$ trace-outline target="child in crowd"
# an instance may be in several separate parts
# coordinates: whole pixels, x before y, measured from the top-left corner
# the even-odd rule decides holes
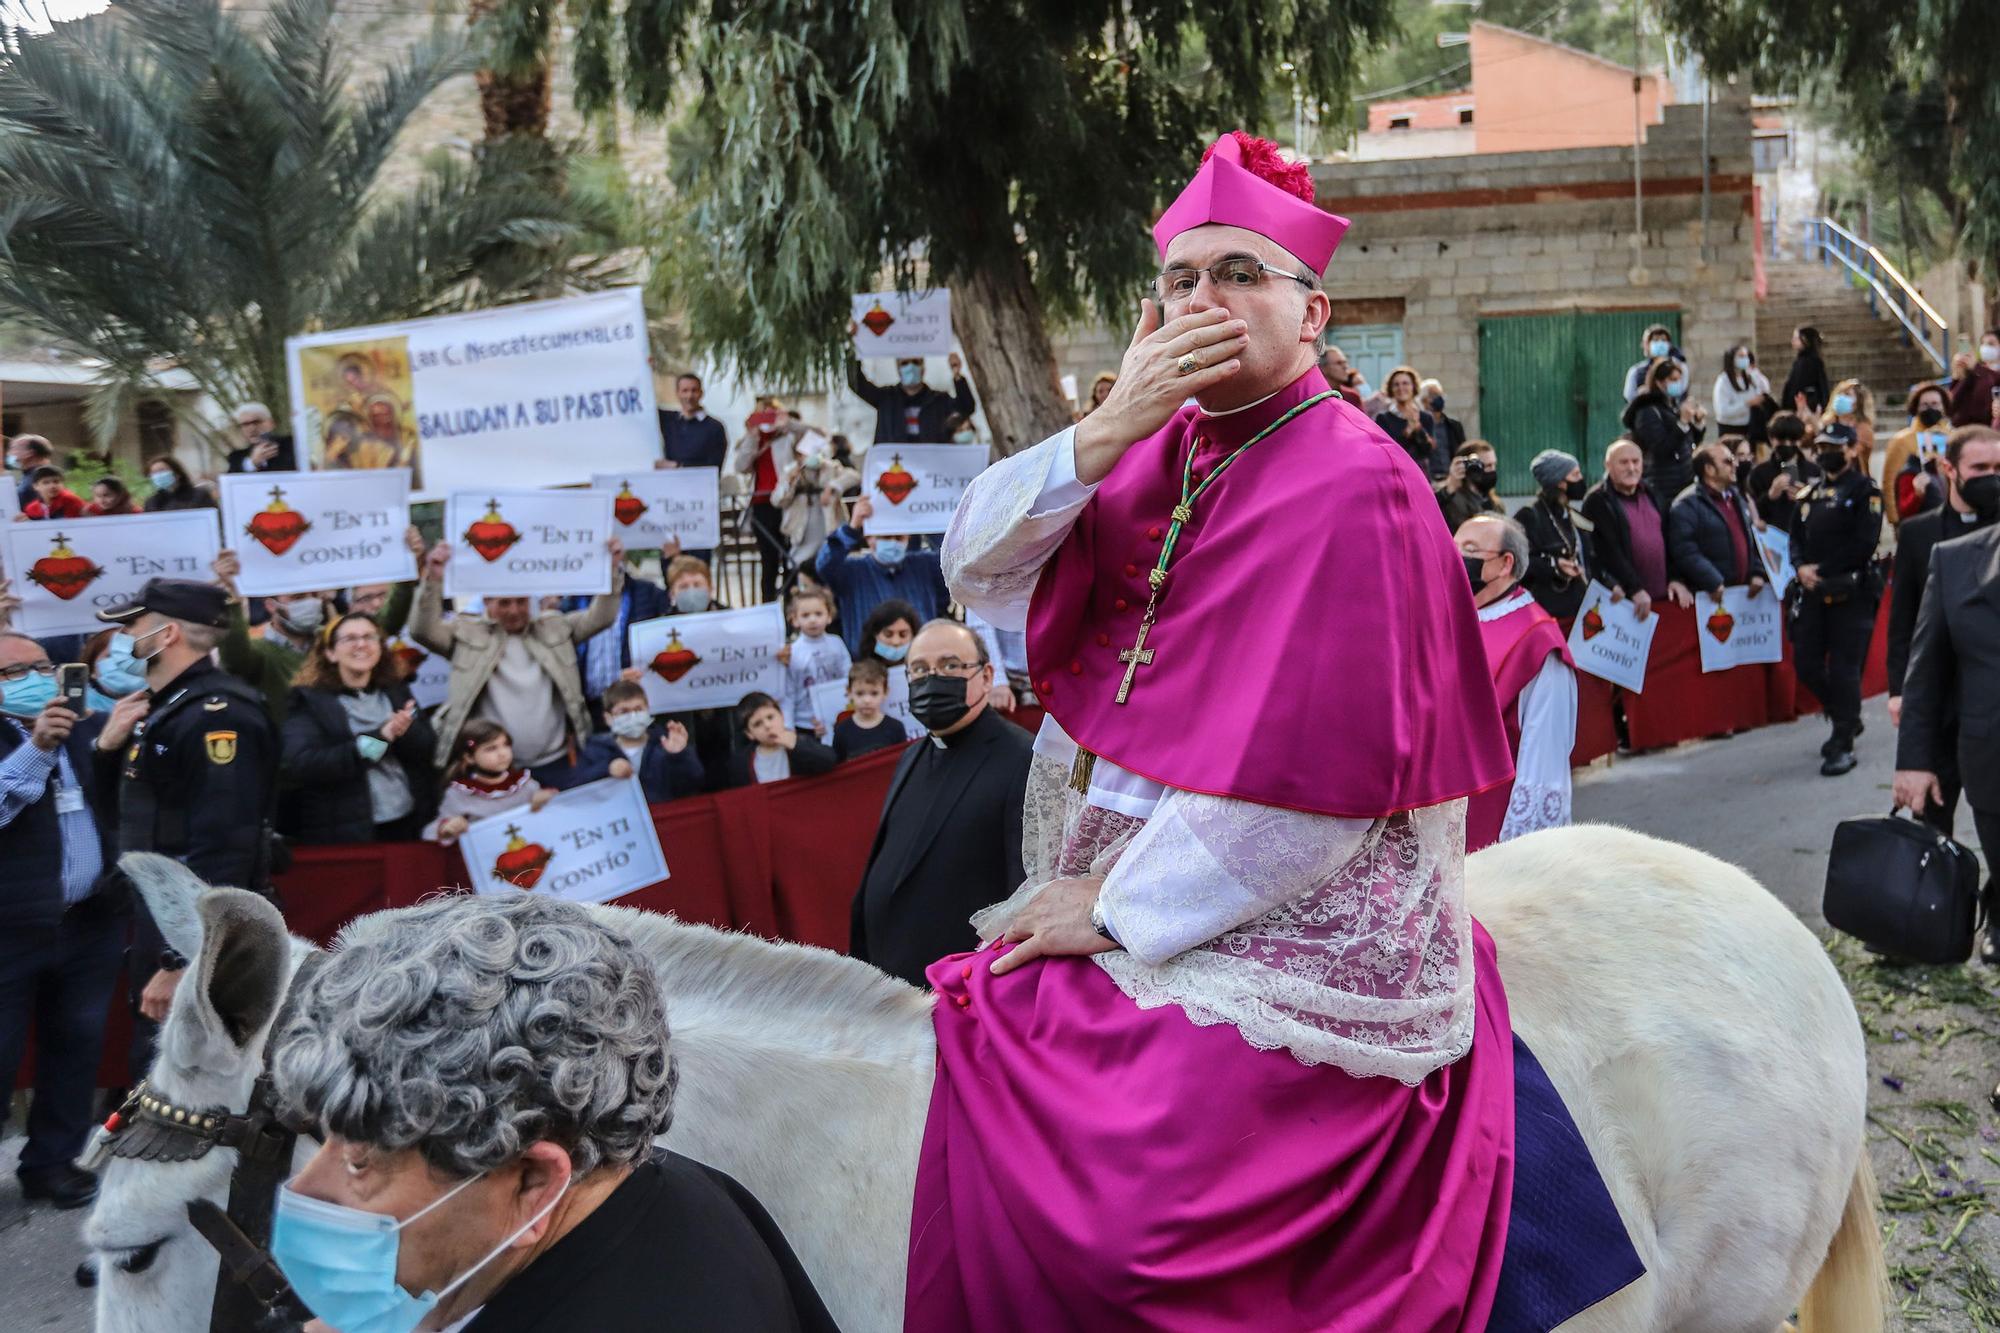
[[[637,771],[648,803],[660,803],[702,792],[705,772],[682,722],[656,723],[650,713],[643,685],[627,680],[617,680],[604,690],[601,703],[609,730],[592,736],[584,745],[574,769],[574,786],[607,777],[625,779]]]
[[[437,818],[423,831],[425,839],[448,844],[454,843],[472,822],[526,806],[531,811],[539,811],[557,793],[552,789],[544,788],[524,769],[515,767],[510,734],[498,724],[482,718],[468,721],[459,736],[457,756],[450,767]]]
[[[812,687],[845,678],[852,663],[844,641],[827,632],[834,615],[833,595],[824,589],[800,586],[791,593],[787,606],[788,620],[798,636],[778,652],[778,658],[786,664],[788,713],[796,725],[811,724],[818,738],[826,740],[832,720],[815,717],[811,695]]]
[[[729,787],[780,781],[793,776],[809,776],[829,772],[836,764],[834,753],[811,734],[786,727],[778,701],[766,693],[753,692],[744,696],[735,709],[739,730],[752,746],[729,756]]]
[[[848,700],[850,715],[839,720],[833,731],[833,749],[838,760],[844,761],[875,750],[899,744],[909,738],[901,722],[884,714],[888,680],[887,668],[878,660],[864,659],[853,664],[848,673]]]
[[[61,469],[50,465],[45,465],[35,469],[29,476],[36,498],[28,503],[22,513],[29,519],[67,519],[81,516],[84,508],[84,500],[65,486],[65,475]]]

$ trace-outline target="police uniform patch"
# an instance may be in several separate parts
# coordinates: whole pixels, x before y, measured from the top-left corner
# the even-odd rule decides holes
[[[1879,513],[1881,510],[1881,496],[1872,494],[1869,498],[1869,507],[1872,512]]]
[[[236,755],[238,733],[234,731],[212,731],[205,734],[206,749],[210,762],[217,765],[225,765],[233,761]]]
[[[128,762],[135,762],[139,757],[141,750],[141,744],[135,740],[131,745],[128,751],[127,758]]]
[[[222,698],[212,698],[204,702],[204,711],[215,712],[225,711],[228,706],[227,700]]]

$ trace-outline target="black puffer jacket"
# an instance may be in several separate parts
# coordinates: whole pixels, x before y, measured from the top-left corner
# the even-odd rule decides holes
[[[1629,404],[1621,420],[1644,454],[1644,478],[1664,514],[1667,505],[1693,480],[1692,453],[1705,435],[1705,427],[1681,422],[1678,405],[1665,393],[1656,389],[1642,393]]]

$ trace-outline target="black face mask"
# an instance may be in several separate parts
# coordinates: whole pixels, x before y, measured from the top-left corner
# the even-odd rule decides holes
[[[1488,582],[1483,576],[1482,572],[1488,558],[1462,553],[1462,557],[1472,590],[1475,596],[1482,591]]]
[[[909,708],[916,720],[932,732],[945,731],[960,721],[972,710],[967,698],[969,679],[934,673],[911,683],[909,687]]]
[[[1917,414],[1917,419],[1920,424],[1927,428],[1937,425],[1943,419],[1943,411],[1933,406],[1924,406]]]
[[[1587,494],[1587,483],[1582,477],[1565,481],[1562,490],[1567,499],[1574,501],[1580,501]]]
[[[1847,461],[1844,450],[1821,450],[1815,458],[1820,469],[1830,477],[1843,470]]]
[[[1489,470],[1467,475],[1467,482],[1471,488],[1483,494],[1490,494],[1494,489],[1497,483],[1497,475]]]
[[[1773,452],[1778,460],[1787,462],[1798,457],[1801,451],[1800,446],[1794,442],[1781,442],[1775,444]]]
[[[2000,521],[2000,474],[1988,474],[1967,479],[1958,484],[1959,497],[1974,511],[1982,525]]]

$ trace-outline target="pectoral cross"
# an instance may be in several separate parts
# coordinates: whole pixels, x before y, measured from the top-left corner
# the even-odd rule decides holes
[[[1126,663],[1126,669],[1115,698],[1114,702],[1121,705],[1126,703],[1139,666],[1152,664],[1156,651],[1145,646],[1147,636],[1153,623],[1150,603],[1147,614],[1143,617],[1134,646],[1118,653],[1119,660]]]

